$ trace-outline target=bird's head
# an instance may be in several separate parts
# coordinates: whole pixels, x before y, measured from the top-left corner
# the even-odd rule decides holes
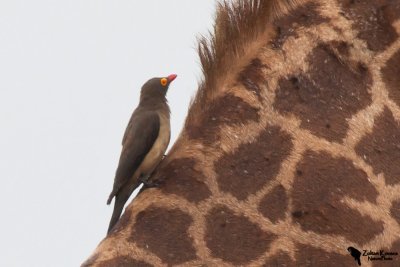
[[[141,100],[149,98],[154,99],[158,98],[165,99],[166,94],[168,90],[170,84],[177,76],[176,74],[172,74],[166,77],[159,77],[153,78],[149,80],[142,86],[141,93]]]

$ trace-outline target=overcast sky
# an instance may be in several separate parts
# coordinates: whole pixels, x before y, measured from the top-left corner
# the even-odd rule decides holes
[[[137,106],[140,87],[149,78],[177,73],[178,77],[171,86],[168,95],[172,113],[171,122],[172,133],[171,146],[181,129],[186,114],[189,101],[195,92],[201,74],[196,49],[196,36],[211,29],[215,0],[157,0],[136,1],[132,0],[58,0],[0,0],[0,196],[0,266],[46,267],[63,266],[77,266],[88,257],[105,235],[113,206],[106,206],[106,200],[112,188],[114,175],[121,148],[121,141],[126,125],[133,110]]]

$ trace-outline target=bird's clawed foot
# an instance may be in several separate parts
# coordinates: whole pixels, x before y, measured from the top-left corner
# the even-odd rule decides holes
[[[160,185],[161,184],[157,181],[150,181],[149,178],[151,176],[147,175],[149,176],[140,176],[139,180],[142,184],[143,182],[143,187],[148,188],[159,187]]]
[[[152,182],[150,181],[145,182],[147,183],[143,183],[144,187],[149,188],[156,188],[160,186],[161,185],[160,183],[156,181],[152,181]]]

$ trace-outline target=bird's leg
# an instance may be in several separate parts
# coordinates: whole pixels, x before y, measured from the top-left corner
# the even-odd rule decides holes
[[[144,184],[142,185],[146,188],[157,187],[160,185],[157,181],[151,181],[149,180],[150,176],[151,175],[142,175],[139,177],[139,181]]]
[[[139,182],[140,182],[144,184],[146,184],[149,179],[150,175],[146,175],[142,174],[139,176],[139,180],[138,178]]]

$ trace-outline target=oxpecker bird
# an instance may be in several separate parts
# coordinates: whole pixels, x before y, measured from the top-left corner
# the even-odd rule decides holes
[[[162,159],[169,143],[170,139],[170,112],[166,98],[166,94],[170,84],[178,75],[172,74],[167,77],[155,78],[150,79],[142,86],[141,91],[139,106],[134,110],[124,134],[122,142],[122,150],[114,181],[113,189],[108,198],[107,204],[110,204],[115,196],[114,208],[112,216],[109,224],[108,233],[110,232],[120,217],[125,204],[134,190],[142,183],[146,184],[149,177],[155,169]]]

